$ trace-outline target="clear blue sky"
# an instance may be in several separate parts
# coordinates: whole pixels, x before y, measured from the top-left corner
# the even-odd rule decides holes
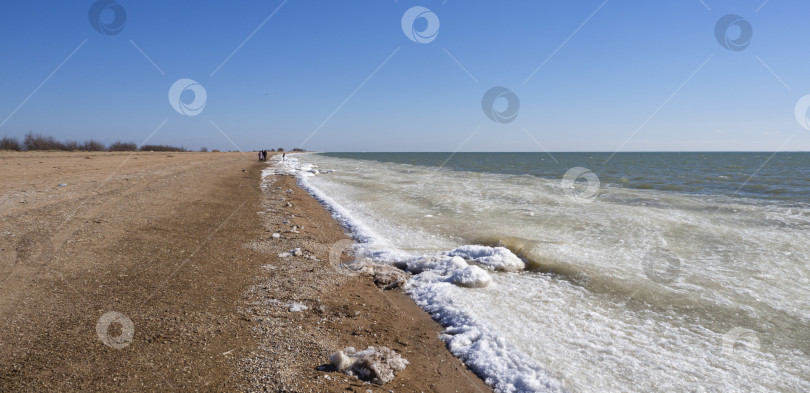
[[[30,130],[64,139],[144,142],[154,143],[225,149],[291,148],[299,146],[322,151],[534,151],[541,145],[552,151],[766,150],[810,150],[810,132],[799,125],[793,113],[798,99],[810,93],[810,2],[774,0],[570,1],[477,1],[449,0],[287,1],[117,1],[126,11],[125,25],[118,35],[104,35],[93,28],[87,15],[94,1],[18,1],[0,4],[0,135],[21,137]],[[203,111],[188,117],[174,110],[168,100],[169,87],[182,77],[198,81],[208,94]],[[507,87],[521,100],[516,120],[502,125],[489,119],[482,110],[482,96],[493,86]],[[403,32],[400,19],[413,5],[432,9],[440,22],[438,36],[430,43],[413,42]],[[739,52],[723,48],[714,36],[715,22],[728,13],[742,16],[754,32],[749,46]],[[113,13],[102,13],[102,22],[111,23]],[[416,19],[416,30],[425,28],[426,19]],[[728,35],[734,39],[740,30],[732,25]],[[187,104],[194,96],[187,91],[182,98]]]

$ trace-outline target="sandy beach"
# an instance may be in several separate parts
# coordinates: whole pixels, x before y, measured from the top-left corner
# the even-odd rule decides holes
[[[349,238],[321,205],[297,187],[293,177],[277,176],[262,190],[261,172],[267,164],[257,162],[253,153],[123,153],[1,152],[0,157],[0,236],[0,391],[403,391],[490,391],[484,383],[448,352],[438,335],[441,328],[398,289],[382,290],[370,276],[345,271],[330,261],[330,252]],[[366,383],[332,369],[328,355],[349,346],[364,349],[369,346],[386,346],[398,352],[411,363],[384,387]],[[299,247],[300,255],[278,256]]]

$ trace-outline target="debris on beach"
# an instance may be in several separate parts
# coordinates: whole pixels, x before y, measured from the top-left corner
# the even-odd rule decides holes
[[[375,285],[383,289],[387,290],[399,288],[406,284],[408,280],[408,274],[398,269],[386,266],[382,269],[375,269],[373,276]]]
[[[348,347],[332,354],[329,358],[331,364],[339,371],[362,380],[382,385],[393,380],[396,372],[404,370],[406,366],[410,363],[398,353],[386,347],[376,348],[370,345],[367,349],[359,352],[353,347]]]
[[[280,307],[286,309],[290,312],[299,312],[304,311],[309,309],[309,307],[303,303],[298,301],[284,301],[276,299],[265,299],[264,304]],[[266,285],[263,289],[267,289]],[[261,322],[261,317],[259,321]]]
[[[376,286],[386,290],[399,288],[406,284],[409,278],[408,273],[393,266],[385,264],[375,263],[367,259],[363,259],[340,265],[354,274],[358,273],[372,277]]]
[[[280,234],[278,233],[273,233],[272,236],[273,239],[278,239],[280,238]]]

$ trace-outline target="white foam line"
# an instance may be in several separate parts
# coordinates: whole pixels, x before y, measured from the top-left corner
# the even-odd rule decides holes
[[[278,174],[277,168],[282,170],[281,174],[295,175],[297,179],[299,187],[310,194],[331,212],[333,217],[342,225],[350,231],[357,242],[365,244],[369,244],[380,239],[375,234],[352,215],[349,211],[318,189],[310,184],[306,179],[309,166],[298,165],[298,159],[293,157],[287,157],[285,161],[277,163],[277,167],[271,167],[263,171],[263,178],[269,175]]]

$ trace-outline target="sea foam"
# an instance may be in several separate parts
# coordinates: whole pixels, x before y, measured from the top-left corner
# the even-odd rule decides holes
[[[288,172],[320,199],[357,239],[356,253],[380,263],[387,263],[412,273],[406,292],[446,327],[443,337],[450,349],[499,391],[569,390],[583,392],[684,391],[810,391],[807,321],[810,316],[807,261],[810,251],[806,241],[810,220],[809,208],[736,198],[633,189],[606,183],[596,200],[586,206],[570,199],[552,173],[546,176],[514,175],[499,155],[491,163],[496,170],[445,170],[425,165],[425,155],[405,156],[415,164],[389,162],[390,155],[380,155],[380,161],[322,154],[293,156],[319,166],[287,162]],[[760,341],[759,351],[735,344],[737,327]],[[484,287],[463,286],[486,281],[484,273],[493,280]],[[528,160],[523,167],[537,168]]]

